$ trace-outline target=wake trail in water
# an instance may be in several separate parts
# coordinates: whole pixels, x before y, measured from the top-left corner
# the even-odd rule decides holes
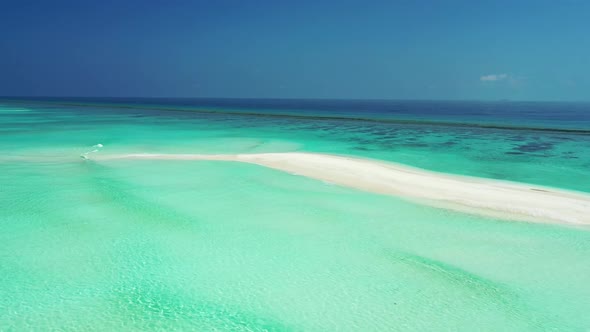
[[[90,154],[98,152],[102,147],[103,149],[103,145],[99,143],[93,146],[92,145],[93,150],[89,151],[86,152],[81,154],[80,157],[85,160],[88,160]]]

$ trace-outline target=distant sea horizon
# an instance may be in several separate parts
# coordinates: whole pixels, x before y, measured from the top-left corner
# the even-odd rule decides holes
[[[431,100],[393,99],[333,99],[311,98],[218,98],[192,97],[19,97],[0,97],[0,101],[11,102],[38,103],[52,103],[65,106],[75,106],[82,107],[103,106],[152,110],[210,112],[232,113],[254,115],[305,117],[418,123],[417,124],[473,126],[500,129],[550,130],[585,133],[590,132],[590,102],[580,101],[527,101],[505,100]]]

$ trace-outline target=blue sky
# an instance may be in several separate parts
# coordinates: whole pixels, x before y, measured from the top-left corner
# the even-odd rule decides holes
[[[48,1],[4,0],[0,6],[0,95],[43,96],[241,97],[292,98],[402,99],[451,99],[590,100],[590,1],[542,1],[348,1],[344,0],[258,1],[174,1]]]

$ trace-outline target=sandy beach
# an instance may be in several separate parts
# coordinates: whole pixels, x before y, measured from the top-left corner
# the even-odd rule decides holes
[[[343,186],[380,194],[399,196],[428,205],[501,219],[576,225],[590,225],[590,195],[564,190],[520,183],[439,173],[398,164],[365,159],[323,154],[294,152],[289,153],[240,154],[230,155],[178,154],[145,154],[103,155],[92,158],[96,160],[131,159],[200,160],[214,160],[251,163]]]

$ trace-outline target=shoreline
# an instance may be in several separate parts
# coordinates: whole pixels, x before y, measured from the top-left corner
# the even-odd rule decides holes
[[[279,153],[211,155],[201,154],[144,154],[98,155],[92,156],[91,160],[100,161],[132,159],[141,160],[200,160],[225,161],[249,163],[368,192],[395,196],[431,206],[500,219],[583,226],[590,226],[590,195],[566,190],[521,183],[441,173],[383,161],[325,154],[296,152]]]

